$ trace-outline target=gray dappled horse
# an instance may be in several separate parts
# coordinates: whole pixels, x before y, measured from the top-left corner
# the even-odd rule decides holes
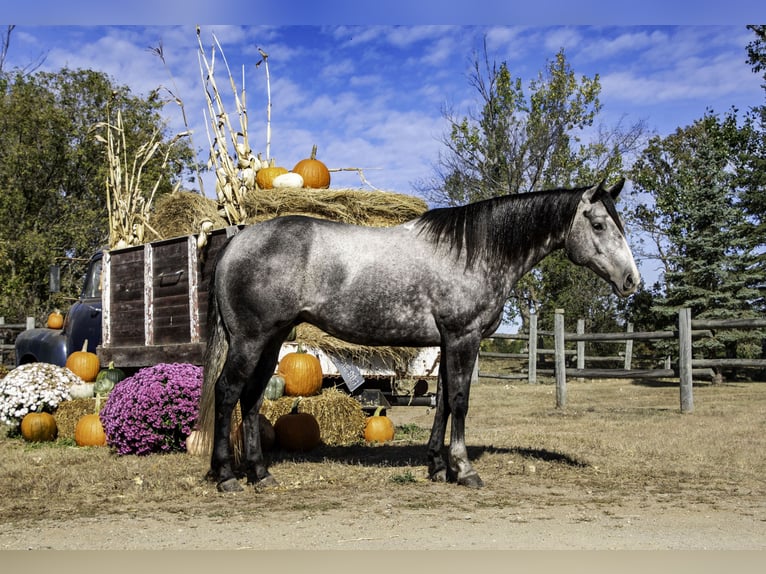
[[[615,293],[626,297],[637,289],[640,279],[614,202],[625,180],[610,188],[599,185],[569,190],[552,190],[499,197],[458,207],[434,209],[413,220],[394,227],[370,228],[300,216],[280,217],[245,228],[221,249],[210,285],[209,336],[199,420],[201,429],[214,429],[209,476],[222,491],[241,490],[234,473],[229,438],[232,411],[239,400],[244,423],[244,461],[248,482],[266,486],[277,483],[267,469],[261,448],[257,419],[266,383],[274,372],[282,343],[296,323],[307,322],[342,340],[364,345],[440,346],[441,354],[434,421],[427,449],[430,478],[479,488],[483,483],[468,459],[464,436],[471,376],[481,339],[492,334],[501,322],[502,311],[515,283],[553,250],[563,248],[574,263],[588,267],[611,284]],[[443,453],[448,416],[452,422],[448,453]]]

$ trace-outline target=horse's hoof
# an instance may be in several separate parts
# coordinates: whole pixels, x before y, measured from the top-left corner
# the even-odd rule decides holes
[[[273,476],[269,474],[256,482],[255,485],[256,489],[265,489],[269,488],[278,487],[279,483]]]
[[[230,478],[217,484],[217,490],[220,492],[239,492],[243,490],[242,486],[239,483],[236,478]]]
[[[457,482],[460,485],[476,489],[483,488],[484,484],[477,472],[473,472],[469,474],[459,478]]]
[[[448,482],[448,478],[446,469],[440,469],[429,474],[430,481],[444,483]]]

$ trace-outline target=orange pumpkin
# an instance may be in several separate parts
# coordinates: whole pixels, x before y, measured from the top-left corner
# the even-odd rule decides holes
[[[321,364],[318,358],[299,349],[298,351],[286,354],[279,363],[276,373],[284,378],[284,394],[290,396],[311,396],[316,394],[321,390],[323,376]]]
[[[33,442],[43,442],[52,441],[56,438],[58,430],[55,418],[51,414],[43,412],[30,412],[23,417],[20,430],[23,438],[28,441]]]
[[[280,416],[274,424],[273,428],[276,442],[281,448],[291,451],[308,451],[319,445],[321,441],[319,424],[313,414],[297,411],[300,399],[296,399],[290,412]]]
[[[51,313],[50,313],[47,319],[47,327],[51,329],[60,329],[63,327],[64,317],[58,309],[56,309]]]
[[[318,189],[324,189],[329,187],[331,179],[329,170],[325,164],[316,158],[317,146],[314,144],[310,157],[299,161],[291,171],[302,176],[304,183],[304,187]]]
[[[371,417],[367,419],[364,432],[366,442],[386,442],[393,439],[395,432],[393,422],[386,416],[381,414],[383,407],[379,406]]]
[[[78,421],[75,428],[75,441],[78,446],[105,446],[107,443],[105,432],[98,414],[85,414]]]
[[[86,382],[94,382],[100,371],[100,362],[98,357],[95,353],[87,352],[88,341],[87,338],[84,342],[82,350],[73,352],[68,357],[65,364],[67,368]]]
[[[256,183],[260,189],[273,189],[273,180],[278,176],[289,172],[286,168],[275,165],[275,161],[272,157],[269,167],[261,168],[256,174]]]

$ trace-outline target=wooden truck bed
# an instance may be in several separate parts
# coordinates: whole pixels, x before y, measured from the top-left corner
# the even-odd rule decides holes
[[[237,231],[237,227],[214,231],[208,238],[208,243],[200,253],[197,248],[197,236],[189,235],[104,253],[102,297],[103,310],[102,331],[102,343],[98,351],[102,364],[112,361],[123,367],[141,367],[164,362],[183,362],[202,364],[206,338],[206,320],[210,274],[217,252],[226,241],[227,235]]]

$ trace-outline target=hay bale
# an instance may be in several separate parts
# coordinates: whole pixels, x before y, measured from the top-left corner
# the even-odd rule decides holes
[[[342,222],[370,226],[390,226],[399,224],[419,216],[427,210],[427,204],[422,199],[412,196],[390,192],[349,189],[329,189],[319,190],[300,188],[280,188],[278,189],[251,191],[244,198],[243,205],[247,215],[247,223],[250,224],[286,215],[305,215]]]
[[[365,346],[346,342],[331,336],[313,325],[306,323],[302,323],[297,326],[295,341],[305,347],[320,349],[328,354],[335,355],[345,360],[349,360],[361,369],[379,367],[381,362],[397,373],[406,374],[411,363],[418,354],[419,349],[408,347],[374,346]]]
[[[336,388],[332,387],[323,389],[319,395],[301,398],[298,405],[298,412],[305,412],[313,415],[319,424],[321,441],[326,445],[333,446],[344,446],[357,443],[363,436],[366,420],[366,416],[359,401]],[[280,416],[289,413],[292,409],[295,397],[285,397],[275,400],[264,399],[260,412],[274,425]]]
[[[156,202],[156,206],[150,221],[151,230],[147,233],[152,235],[147,239],[152,241],[200,233],[202,221],[211,221],[213,229],[223,228],[227,226],[227,220],[220,215],[217,202],[194,192],[179,191],[160,197]]]
[[[80,418],[84,415],[94,413],[96,409],[96,397],[92,398],[79,398],[60,402],[53,414],[57,424],[59,438],[74,439],[75,435],[75,427]],[[106,402],[102,400],[101,407]]]

